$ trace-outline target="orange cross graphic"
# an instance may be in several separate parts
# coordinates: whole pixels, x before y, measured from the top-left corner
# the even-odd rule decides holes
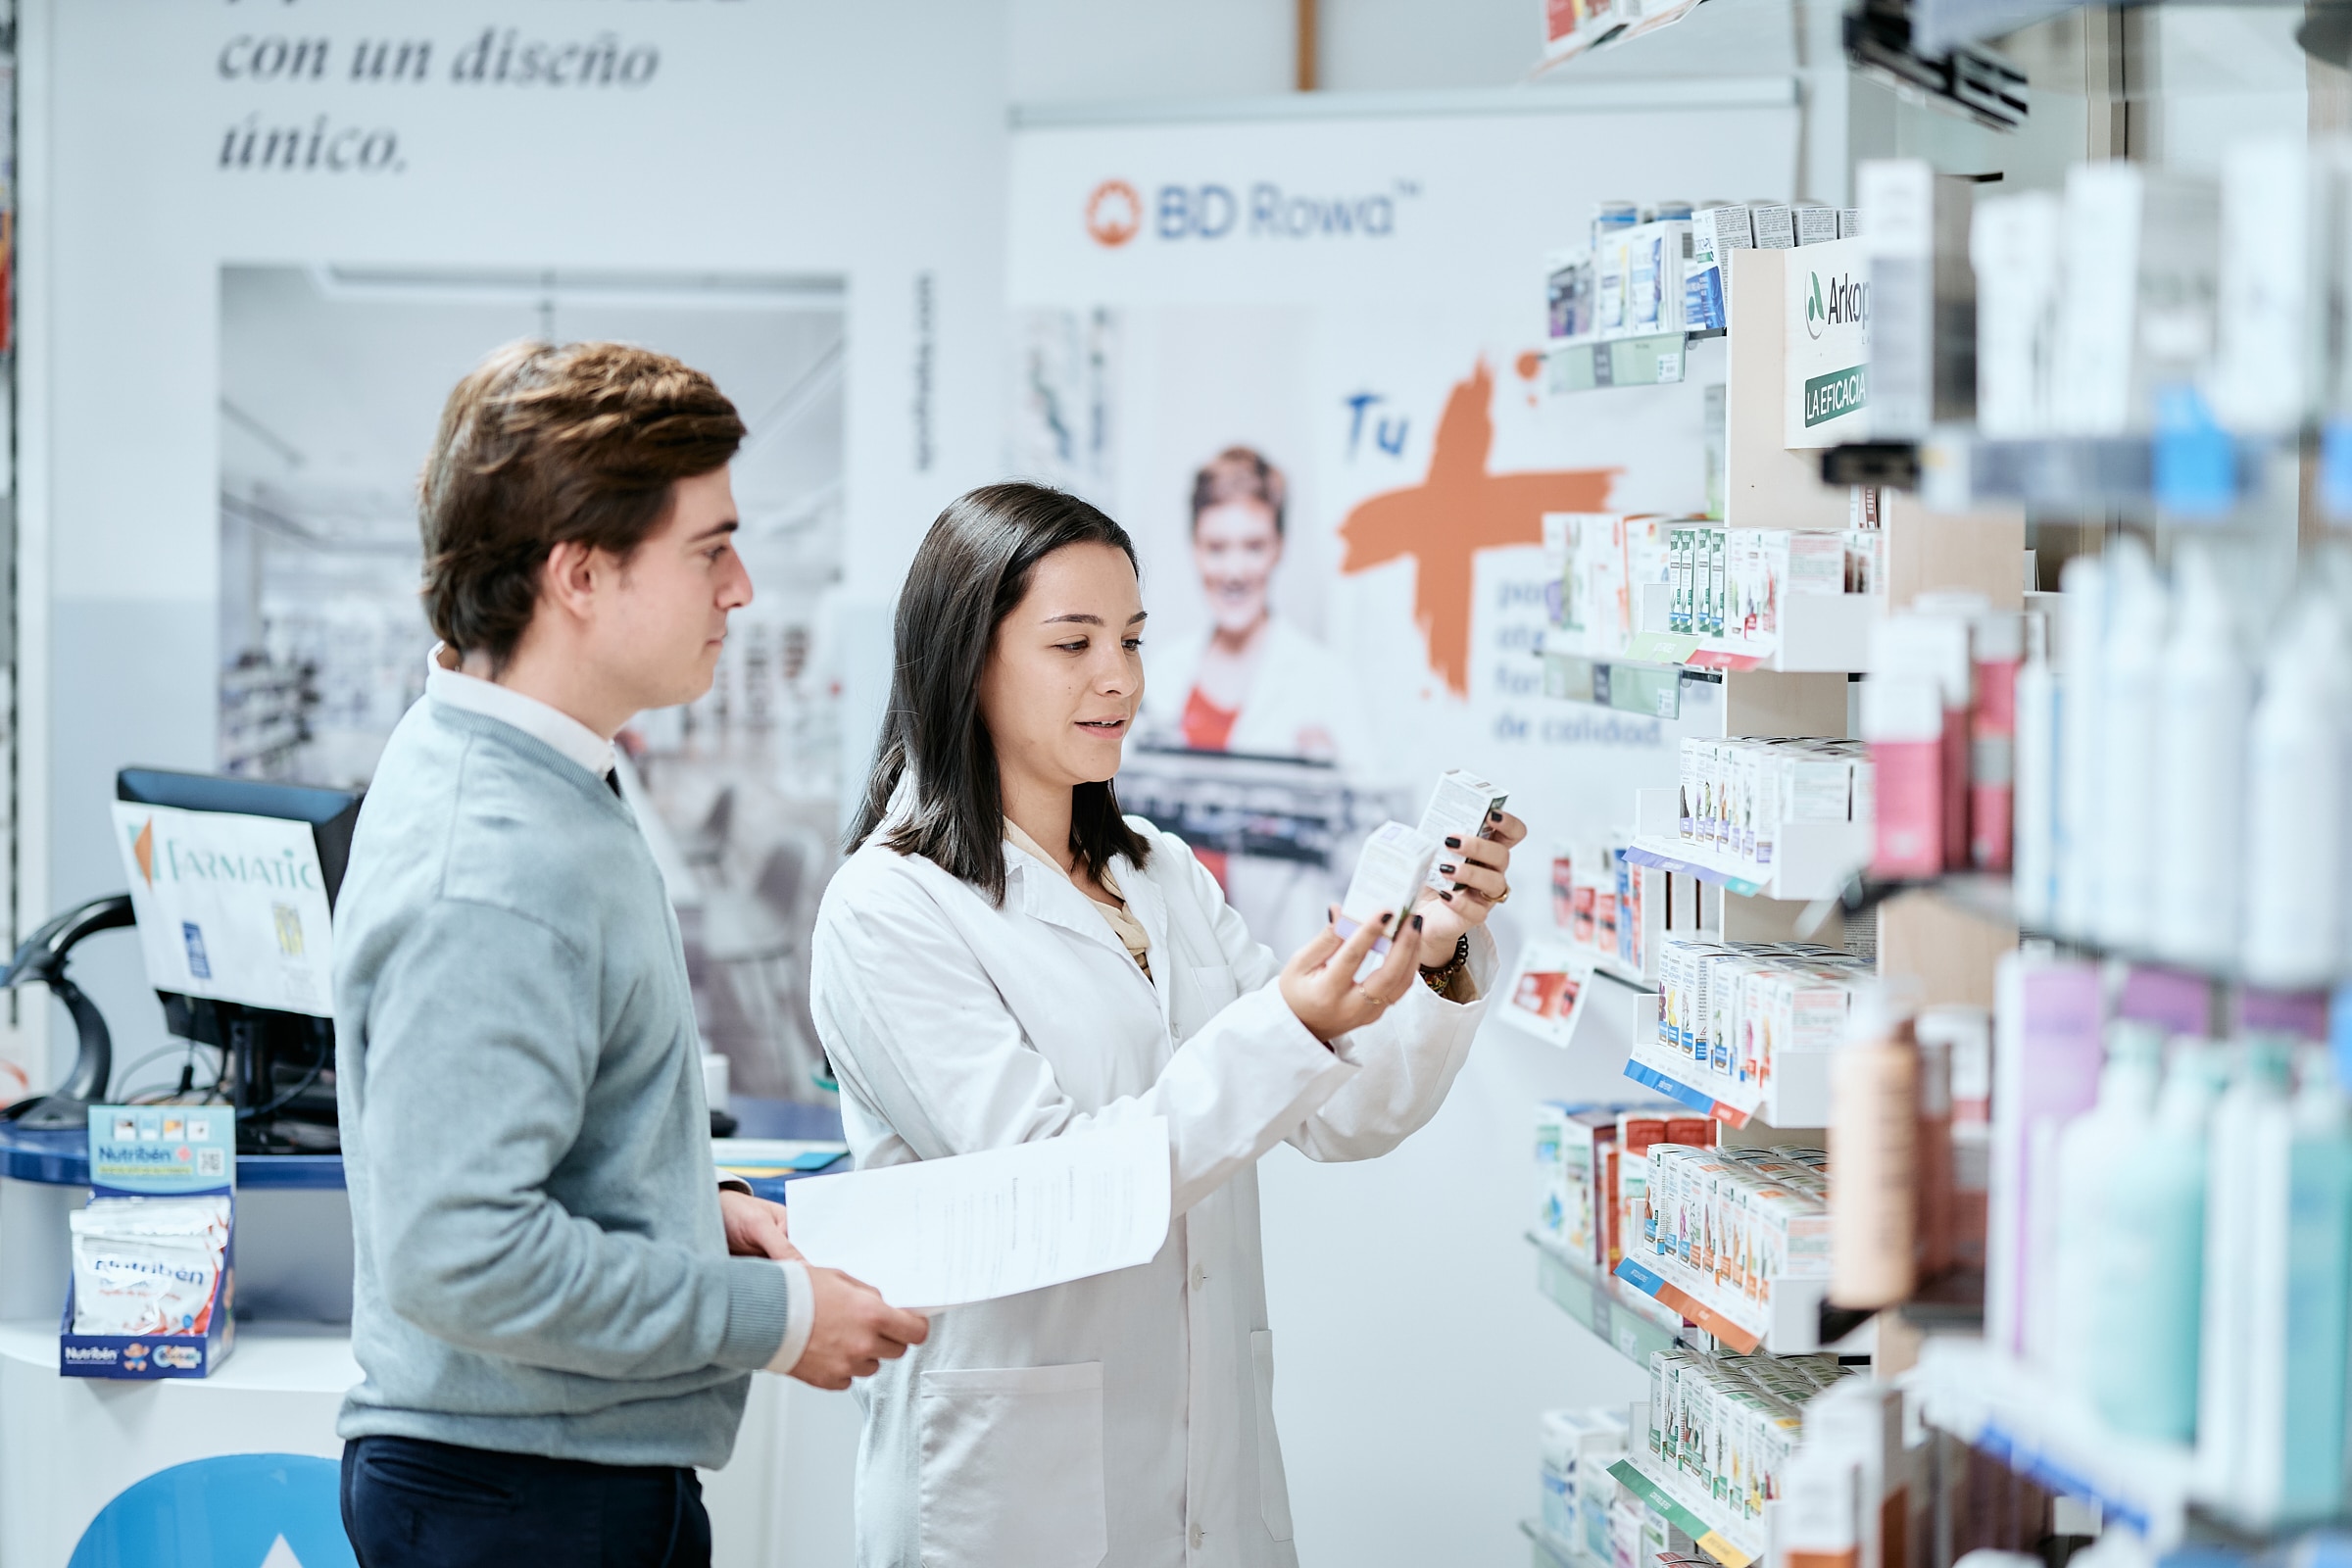
[[[1494,432],[1490,405],[1494,381],[1483,358],[1470,378],[1453,386],[1437,427],[1428,473],[1420,485],[1375,495],[1351,510],[1339,529],[1346,544],[1341,571],[1357,573],[1403,556],[1416,561],[1415,619],[1426,639],[1430,665],[1457,696],[1467,696],[1475,555],[1485,549],[1542,542],[1544,513],[1603,511],[1619,468],[1596,468],[1492,474],[1486,470]]]

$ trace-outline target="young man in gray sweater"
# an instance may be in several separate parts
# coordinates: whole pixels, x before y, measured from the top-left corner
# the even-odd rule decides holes
[[[353,1348],[366,1376],[342,1410],[344,1519],[363,1568],[544,1562],[703,1568],[710,1543],[694,1469],[726,1463],[754,1370],[776,1371],[838,1390],[924,1338],[928,1325],[852,1279],[798,1260],[778,1206],[719,1186],[710,1161],[698,1039],[678,929],[653,858],[612,778],[612,737],[635,712],[695,700],[710,688],[730,612],[750,602],[727,469],[745,427],[709,378],[666,357],[618,344],[519,344],[493,354],[451,394],[422,481],[425,608],[439,638],[425,693],[391,737],[364,805],[336,914],[337,1079],[357,1256]]]

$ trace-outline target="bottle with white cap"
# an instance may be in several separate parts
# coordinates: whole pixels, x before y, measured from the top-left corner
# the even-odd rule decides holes
[[[2324,985],[2336,975],[2344,952],[2347,774],[2345,638],[2337,612],[2324,597],[2304,597],[2285,635],[2275,644],[2265,664],[2263,690],[2249,729],[2245,915],[2241,960],[2244,977],[2257,985],[2290,988]]]
[[[2154,865],[2158,855],[2155,809],[2158,679],[2170,611],[2170,596],[2143,543],[2128,534],[2110,546],[2107,563],[2107,608],[2100,693],[2101,760],[2106,782],[2098,811],[2096,937],[2110,948],[2127,952],[2147,952],[2153,935]]]
[[[2166,959],[2210,968],[2227,967],[2236,953],[2243,882],[2247,731],[2254,700],[2254,678],[2239,633],[2235,610],[2212,553],[2190,544],[2178,556],[2175,624],[2162,658],[2155,769],[2156,824],[2148,847],[2155,862],[2153,950]]]

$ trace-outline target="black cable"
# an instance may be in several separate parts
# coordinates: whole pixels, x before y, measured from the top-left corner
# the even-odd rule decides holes
[[[236,1119],[241,1122],[256,1120],[272,1113],[297,1099],[314,1085],[322,1074],[332,1055],[331,1034],[318,1049],[315,1061],[306,1076],[292,1088],[267,1103],[249,1110],[238,1111]]]
[[[202,1043],[192,1040],[187,1040],[145,1055],[115,1075],[113,1082],[125,1097],[130,1093],[137,1073],[148,1064],[183,1051],[192,1064],[194,1053]],[[188,1075],[184,1068],[182,1076],[184,1082]]]

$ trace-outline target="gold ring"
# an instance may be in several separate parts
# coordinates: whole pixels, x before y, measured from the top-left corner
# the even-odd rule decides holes
[[[1507,884],[1500,896],[1495,896],[1490,899],[1491,906],[1498,906],[1507,901],[1511,895],[1511,891]]]

